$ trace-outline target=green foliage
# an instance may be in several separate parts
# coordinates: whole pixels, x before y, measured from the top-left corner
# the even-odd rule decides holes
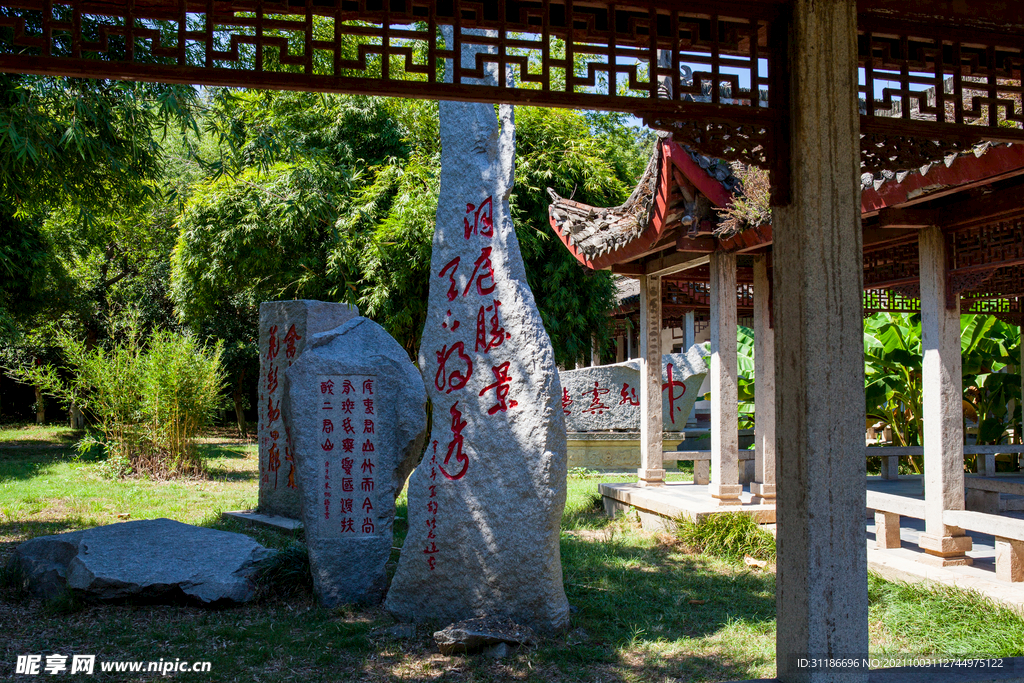
[[[1024,617],[1009,606],[996,604],[978,593],[960,588],[938,585],[927,587],[899,582],[889,582],[869,572],[869,600],[872,620],[881,620],[889,631],[905,642],[926,643],[926,649],[910,650],[916,653],[968,658],[985,657],[1018,657],[1024,655]]]
[[[297,595],[313,595],[313,583],[308,550],[304,544],[292,543],[261,563],[253,579],[259,597],[265,599],[273,597],[289,597]]]
[[[124,340],[89,349],[85,343],[66,331],[58,330],[57,336],[66,364],[59,369],[51,363],[9,370],[21,379],[42,387],[45,393],[77,404],[97,420],[102,431],[102,441],[88,436],[80,451],[88,451],[101,442],[108,455],[110,472],[117,474],[132,472],[165,476],[171,474],[196,474],[202,471],[202,463],[195,446],[199,429],[208,423],[222,388],[219,345],[212,349],[203,348],[192,336],[163,331],[152,334],[147,349],[143,344],[140,329],[133,323],[124,332]]]
[[[901,447],[921,444],[922,414],[922,354],[920,316],[882,313],[867,318],[864,323],[866,417],[869,422],[880,421],[891,427],[894,441]],[[911,458],[915,471],[920,472],[920,459]]]
[[[922,340],[919,314],[877,314],[865,319],[865,386],[866,412],[869,423],[879,421],[892,428],[894,442],[901,446],[920,445],[922,436]],[[961,349],[965,418],[978,422],[978,444],[997,444],[1005,439],[1008,431],[1019,419],[1019,408],[1011,414],[1007,407],[1011,399],[1020,404],[1021,375],[1007,371],[1020,362],[1020,337],[1018,329],[991,316],[963,315],[961,319]],[[914,457],[909,461],[916,472],[921,472],[921,457]]]
[[[677,534],[680,540],[695,551],[703,554],[741,560],[746,554],[758,559],[774,562],[776,558],[775,538],[759,526],[752,516],[742,513],[725,513],[712,515],[698,523],[686,518],[679,519]]]

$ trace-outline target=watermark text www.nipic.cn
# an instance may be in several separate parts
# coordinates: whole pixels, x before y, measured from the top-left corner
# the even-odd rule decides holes
[[[96,655],[71,655],[54,654],[48,655],[31,654],[17,656],[15,674],[31,675],[80,674],[93,675],[97,669]],[[99,672],[125,672],[140,673],[145,672],[166,675],[183,672],[211,672],[211,662],[189,661],[178,658],[171,660],[162,658],[158,661],[99,661],[98,666]]]

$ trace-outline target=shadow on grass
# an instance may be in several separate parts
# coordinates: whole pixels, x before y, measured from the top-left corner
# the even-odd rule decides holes
[[[34,446],[12,448],[0,447],[0,481],[23,480],[31,479],[41,475],[41,471],[50,465],[77,460],[84,462],[97,462],[103,458],[92,455],[88,455],[79,459],[77,450],[74,446],[51,447],[41,447]]]

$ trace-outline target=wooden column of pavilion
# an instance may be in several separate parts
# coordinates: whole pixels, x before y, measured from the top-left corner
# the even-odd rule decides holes
[[[837,559],[847,562],[844,577],[863,568],[864,545],[854,545],[830,559],[833,540],[862,537],[864,494],[859,485],[822,490],[819,472],[864,472],[853,416],[837,416],[839,428],[822,440],[822,415],[813,412],[834,389],[846,404],[863,386],[853,367],[852,321],[864,310],[905,310],[917,307],[917,230],[937,226],[946,242],[946,288],[966,312],[991,312],[1020,321],[1021,272],[1021,202],[1014,175],[987,174],[952,186],[931,182],[942,170],[922,174],[918,191],[899,196],[913,170],[984,140],[1024,143],[1021,66],[1024,61],[1024,4],[1017,2],[964,3],[960,0],[759,0],[682,3],[647,0],[428,2],[421,0],[280,2],[165,0],[92,2],[88,0],[0,0],[0,71],[225,86],[260,87],[631,111],[701,154],[771,168],[779,251],[773,255],[774,317],[781,321],[776,337],[779,533],[779,680],[865,680],[866,672],[801,670],[786,658],[797,651],[812,658],[851,655],[866,642],[867,616],[860,595],[836,600]],[[667,276],[707,264],[707,255],[718,248],[739,253],[741,283],[746,235],[713,237],[708,230],[711,218],[693,190],[698,173],[679,185],[683,203],[648,202],[641,221],[580,260],[590,267],[628,266],[632,274],[661,279],[666,292],[687,290],[694,300],[707,300],[706,278],[676,288]],[[439,83],[438,67],[454,56],[437,37],[439,26],[455,26],[456,43],[485,42],[499,46],[493,58],[503,75],[493,87],[471,85],[476,72],[454,66],[451,83]],[[862,233],[844,228],[857,217],[851,180],[858,158],[867,172],[895,171],[895,180],[862,192]],[[863,238],[865,304],[852,270]],[[771,232],[755,230],[753,252],[764,251]],[[527,89],[504,77],[512,70],[532,85]],[[668,98],[659,97],[658,79],[669,80]],[[552,37],[564,39],[565,54],[554,51]],[[995,149],[976,159],[990,164]]]

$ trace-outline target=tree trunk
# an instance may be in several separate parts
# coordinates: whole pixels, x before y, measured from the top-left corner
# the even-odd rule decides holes
[[[34,387],[36,404],[36,424],[45,424],[45,407],[43,401],[43,395],[40,387]]]
[[[247,437],[247,431],[242,401],[243,397],[242,385],[246,373],[244,369],[239,375],[233,394],[233,397],[236,419],[240,436],[243,438]]]

